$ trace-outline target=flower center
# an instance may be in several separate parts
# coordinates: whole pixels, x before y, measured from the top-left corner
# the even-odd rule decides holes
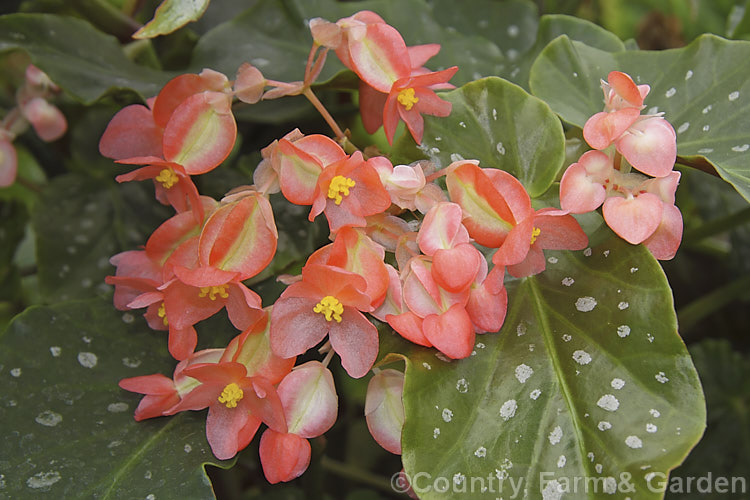
[[[534,227],[532,231],[531,240],[531,244],[533,245],[540,234],[541,232],[540,228]]]
[[[168,320],[166,316],[165,304],[162,302],[159,307],[157,311],[158,317],[162,318],[163,324],[164,326],[168,326]]]
[[[169,189],[175,185],[179,180],[177,175],[172,168],[166,168],[161,170],[159,174],[155,179],[157,181],[161,183],[164,188]]]
[[[227,285],[221,285],[219,286],[201,287],[199,295],[202,298],[208,296],[212,301],[216,300],[217,296],[225,299],[229,297],[227,290]]]
[[[407,111],[411,110],[414,104],[415,104],[420,100],[415,95],[415,90],[412,88],[407,88],[399,92],[397,99],[400,104],[404,106]]]
[[[235,383],[231,383],[226,385],[218,399],[219,403],[225,403],[227,408],[235,408],[238,402],[242,399],[244,394],[241,388]]]
[[[326,296],[313,308],[314,312],[324,314],[326,320],[330,322],[333,318],[338,323],[342,322],[343,306],[339,301],[339,300],[332,296]]]
[[[327,197],[330,199],[334,199],[336,205],[340,205],[342,201],[342,194],[347,197],[350,193],[349,189],[356,185],[355,181],[349,178],[337,174],[330,182],[328,189]]]

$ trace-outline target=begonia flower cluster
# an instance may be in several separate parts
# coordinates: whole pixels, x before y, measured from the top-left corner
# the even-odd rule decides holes
[[[447,117],[452,106],[434,92],[447,86],[457,68],[434,72],[422,67],[440,48],[436,44],[407,47],[399,33],[370,11],[331,23],[317,18],[309,22],[314,42],[302,82],[269,81],[249,63],[240,67],[234,81],[213,70],[176,77],[145,105],[129,105],[114,116],[100,142],[100,152],[118,163],[140,167],[117,177],[118,181],[152,180],[157,200],[174,208],[175,214],[156,229],[141,249],[126,251],[111,258],[117,272],[106,281],[115,286],[114,305],[121,310],[143,309],[150,328],[168,333],[168,350],[178,363],[171,378],[159,373],[121,380],[121,388],[144,395],[134,415],[137,420],[207,409],[206,435],[215,457],[227,460],[246,447],[264,424],[258,450],[266,478],[273,483],[294,479],[305,471],[311,459],[310,441],[328,431],[337,419],[338,400],[329,362],[337,354],[345,373],[356,379],[375,371],[369,385],[365,414],[371,434],[388,452],[401,453],[403,372],[377,367],[381,334],[377,325],[386,324],[404,339],[454,360],[469,357],[478,335],[501,330],[507,309],[506,273],[519,279],[545,271],[544,250],[582,250],[589,242],[573,214],[593,210],[604,202],[605,219],[628,240],[641,238],[657,254],[663,243],[676,184],[667,155],[650,155],[648,136],[660,144],[667,136],[662,117],[639,117],[644,92],[625,77],[609,75],[606,112],[583,132],[600,149],[614,148],[634,166],[656,178],[637,182],[613,165],[615,156],[598,151],[589,152],[562,177],[562,207],[534,209],[525,187],[512,174],[470,160],[457,161],[441,169],[427,161],[395,166],[386,156],[367,156],[361,151],[342,148],[345,138],[291,131],[264,148],[250,185],[235,188],[219,201],[200,194],[192,177],[213,170],[225,160],[235,145],[237,129],[231,106],[235,99],[248,103],[302,93],[317,105],[311,87],[331,49],[359,78],[362,121],[371,133],[382,125],[389,142],[393,142],[397,121],[403,120],[416,142],[422,141],[424,114]],[[308,220],[326,219],[332,241],[307,257],[299,275],[281,277],[288,286],[274,304],[266,304],[245,282],[265,270],[277,252],[278,232],[269,198],[279,193],[291,204],[309,207]],[[224,310],[238,334],[224,347],[198,350],[198,323]],[[639,210],[649,210],[652,233],[634,235],[632,219]],[[317,349],[324,358],[295,366],[296,358]]]
[[[681,174],[673,170],[676,158],[676,135],[671,125],[660,115],[642,115],[643,103],[650,89],[649,85],[638,85],[625,73],[613,71],[602,84],[606,109],[590,117],[583,129],[584,140],[594,149],[585,153],[565,171],[560,186],[560,201],[562,208],[572,213],[583,213],[595,210],[601,206],[605,221],[617,235],[632,244],[643,243],[657,259],[667,260],[674,257],[682,238],[682,214],[675,205],[675,193]]]
[[[18,157],[13,142],[16,137],[24,132],[31,126],[38,137],[45,142],[54,142],[63,136],[67,130],[67,121],[62,112],[49,100],[61,90],[51,81],[47,75],[31,63],[26,67],[23,85],[16,91],[16,106],[7,113],[0,123],[0,187],[10,186],[16,179],[18,168]]]

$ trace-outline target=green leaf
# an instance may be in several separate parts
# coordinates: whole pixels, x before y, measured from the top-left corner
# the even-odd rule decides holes
[[[116,311],[108,301],[95,299],[29,309],[14,320],[0,340],[0,418],[3,424],[0,434],[4,467],[0,489],[10,498],[177,498],[204,499],[215,498],[203,465],[231,466],[231,461],[218,461],[212,455],[205,438],[205,414],[190,413],[136,423],[132,416],[140,396],[120,390],[116,383],[123,378],[159,372],[170,374],[175,365],[166,352],[166,337],[150,330],[141,319]]]
[[[134,64],[126,58],[116,39],[99,31],[88,23],[73,17],[44,14],[27,14],[17,13],[0,16],[0,53],[13,50],[22,50],[28,53],[33,63],[48,74],[51,80],[72,96],[86,104],[91,104],[102,96],[115,90],[132,89],[144,97],[154,96],[173,75]]]
[[[708,413],[708,426],[704,437],[682,466],[674,471],[674,476],[682,479],[684,486],[687,477],[704,477],[709,469],[715,477],[745,477],[750,469],[750,458],[746,451],[750,445],[750,359],[738,351],[734,351],[728,341],[710,339],[693,345],[690,350],[705,390]],[[694,490],[690,492],[684,491],[678,496],[669,494],[667,498],[706,498],[704,493]]]
[[[180,0],[164,0],[156,10],[154,18],[135,33],[133,34],[133,38],[140,39],[153,38],[162,35],[169,34],[187,24],[197,20],[202,16],[209,4],[211,0],[192,0],[188,2]]]
[[[606,488],[619,487],[619,498],[661,498],[661,493],[650,491],[645,478],[648,473],[667,473],[681,462],[700,437],[705,425],[705,408],[700,383],[690,357],[678,333],[671,292],[660,266],[643,247],[634,247],[615,237],[600,246],[580,252],[549,252],[547,270],[537,276],[509,282],[509,311],[502,331],[478,336],[474,354],[465,360],[450,361],[425,348],[416,349],[408,356],[404,394],[406,421],[402,438],[404,467],[421,499],[444,498],[444,494],[426,487],[449,488],[451,498],[494,498],[510,495],[519,481],[528,498],[556,498],[553,479],[569,491],[569,498],[603,498]],[[589,482],[588,493],[573,484],[575,476]]]
[[[500,168],[511,173],[520,180],[532,196],[539,196],[551,186],[563,164],[565,152],[565,139],[560,122],[545,103],[531,96],[518,86],[499,78],[489,77],[466,85],[440,96],[454,105],[448,118],[425,117],[425,129],[420,151],[414,151],[414,143],[410,136],[405,136],[395,145],[394,154],[399,161],[405,162],[427,157],[440,168],[460,159],[478,159],[482,167]]]
[[[647,113],[663,112],[677,132],[678,162],[696,166],[707,162],[746,199],[750,201],[750,164],[747,160],[750,149],[750,83],[744,70],[744,61],[750,60],[750,42],[730,41],[706,34],[684,48],[657,52],[631,51],[609,53],[560,37],[545,48],[533,66],[530,79],[532,93],[545,101],[567,122],[582,128],[588,118],[603,108],[600,81],[613,69],[631,74],[637,83],[648,83],[652,88],[645,101]]]
[[[152,231],[168,217],[168,211],[154,200],[152,188],[146,183],[127,183],[119,186],[109,181],[101,181],[77,174],[68,174],[54,178],[45,189],[32,215],[32,221],[37,239],[37,257],[39,280],[43,296],[49,302],[86,298],[108,292],[110,287],[103,283],[105,276],[113,272],[108,259],[120,251],[134,249],[144,244]]]

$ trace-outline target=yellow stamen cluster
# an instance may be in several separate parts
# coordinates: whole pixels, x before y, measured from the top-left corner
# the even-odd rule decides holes
[[[398,102],[405,107],[407,111],[411,110],[414,104],[415,104],[420,100],[415,95],[415,90],[412,88],[408,88],[400,91],[397,97]]]
[[[233,408],[237,407],[238,402],[243,398],[244,394],[241,388],[235,383],[231,383],[226,385],[218,399],[218,402],[225,404],[227,408]]]
[[[169,189],[175,185],[179,180],[177,175],[172,168],[166,168],[161,170],[159,174],[155,179],[157,181],[161,183],[164,188]]]
[[[199,297],[203,298],[207,296],[213,301],[217,299],[217,295],[220,297],[225,299],[229,297],[227,290],[227,285],[222,285],[218,286],[202,287],[200,289]]]
[[[326,320],[330,322],[333,318],[338,323],[342,322],[343,306],[339,301],[339,300],[332,296],[326,296],[313,308],[314,312],[324,314]]]
[[[168,320],[166,316],[165,304],[162,302],[159,307],[157,311],[158,317],[162,318],[163,323],[164,327],[169,325]]]
[[[532,246],[535,242],[538,236],[540,235],[541,231],[539,228],[535,227],[534,227],[532,232],[531,241]]]
[[[334,199],[336,205],[340,205],[342,201],[342,194],[347,197],[350,193],[349,189],[356,185],[355,181],[349,178],[337,174],[330,182],[328,189],[327,197],[330,199]]]

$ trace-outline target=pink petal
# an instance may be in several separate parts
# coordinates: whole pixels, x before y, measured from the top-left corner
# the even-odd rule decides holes
[[[311,450],[309,442],[305,439],[294,434],[288,433],[282,434],[267,428],[260,439],[259,452],[264,474],[269,483],[273,484],[290,481],[302,475],[310,464]]]
[[[507,310],[507,290],[503,287],[496,292],[492,291],[488,285],[491,283],[486,283],[481,286],[472,289],[466,306],[466,310],[473,324],[482,331],[489,332],[498,332],[503,325]]]
[[[681,213],[677,207],[671,204],[665,203],[661,221],[655,232],[643,242],[655,258],[662,260],[669,260],[673,258],[677,251],[681,242],[683,227],[683,222]]]
[[[610,112],[601,112],[594,115],[588,119],[584,126],[583,133],[584,138],[589,145],[594,149],[603,150],[616,140],[636,121],[640,115],[640,110],[635,108],[624,108],[619,110]]]
[[[213,453],[218,459],[224,460],[232,458],[240,450],[240,434],[248,421],[249,414],[240,407],[230,408],[223,404],[217,402],[209,407],[206,428],[206,433],[208,441]]]
[[[616,142],[617,149],[634,168],[648,175],[656,177],[663,177],[669,175],[673,168],[676,160],[676,142],[674,129],[666,120],[660,117],[651,117],[635,123],[625,135]]]
[[[158,158],[162,158],[162,130],[154,122],[152,111],[144,105],[130,105],[119,111],[110,121],[99,142],[99,151],[103,156],[118,160],[133,157],[153,156]]]
[[[445,202],[433,206],[428,212],[422,222],[417,238],[417,242],[424,255],[433,256],[439,249],[451,249],[457,245],[469,242],[469,235],[462,223],[463,214],[460,204]]]
[[[17,167],[18,165],[16,152],[14,147],[10,141],[0,139],[0,187],[6,187],[12,185],[15,181],[17,174]]]
[[[181,103],[172,114],[164,130],[163,141],[163,150],[165,159],[182,165],[188,174],[193,175],[208,172],[224,161],[233,148],[237,134],[236,123],[229,107],[229,97],[224,94],[213,92],[203,92],[191,96]]]
[[[374,375],[368,384],[365,406],[365,417],[370,433],[378,444],[389,452],[399,455],[401,454],[401,433],[405,417],[402,398],[404,382],[404,373],[393,369],[385,369]]]
[[[423,321],[420,317],[410,311],[399,314],[388,314],[385,319],[392,328],[404,338],[416,344],[428,347],[433,347],[424,335],[422,327]]]
[[[459,292],[465,290],[473,281],[481,265],[480,261],[484,258],[478,250],[470,243],[463,243],[451,249],[441,249],[436,252],[433,258],[432,274],[438,285],[450,292]]]
[[[338,400],[332,375],[330,371],[318,361],[311,361],[298,366],[282,380],[277,389],[289,427],[287,431],[305,438],[314,438],[320,436],[330,429],[336,421],[338,408]]]
[[[341,358],[342,365],[349,375],[354,378],[360,378],[368,373],[377,358],[379,346],[377,329],[362,313],[351,307],[345,305],[341,323],[331,322],[329,336],[332,347]]]
[[[288,358],[302,354],[322,341],[328,332],[331,324],[336,321],[327,322],[324,315],[312,311],[319,300],[301,297],[282,297],[277,300],[273,307],[271,315],[271,326],[270,335],[271,347],[274,353],[283,358]]]
[[[423,327],[426,338],[439,350],[447,356],[454,359],[462,359],[468,357],[473,350],[475,337],[474,329],[468,314],[463,306],[456,304],[447,311],[439,315],[430,315],[424,318]]]
[[[409,56],[404,42],[399,32],[391,26],[384,23],[367,24],[365,37],[355,40],[349,40],[349,52],[354,71],[367,83],[378,91],[386,93],[390,91],[394,82],[409,75],[411,70]]]
[[[610,197],[603,203],[603,215],[607,223],[614,232],[631,244],[639,244],[652,235],[659,225],[662,219],[663,203],[655,194],[645,193],[635,197],[628,198],[616,197]]]
[[[589,151],[580,158],[578,163],[571,164],[563,175],[560,184],[560,204],[563,209],[572,213],[586,213],[597,209],[606,199],[606,189],[603,182],[607,177],[600,174],[607,170],[612,170],[612,160],[606,155],[598,151]]]
[[[542,247],[536,245],[532,245],[523,261],[513,265],[509,265],[507,269],[510,275],[516,278],[520,278],[538,274],[545,270],[546,264]]]
[[[64,135],[67,129],[67,122],[65,117],[59,109],[41,97],[37,97],[32,99],[27,103],[23,105],[22,110],[24,116],[32,125],[37,135],[45,142],[50,142],[58,139]]]
[[[370,134],[374,134],[383,124],[383,115],[388,94],[378,91],[363,81],[361,81],[359,89],[359,101],[361,118],[366,131]]]

